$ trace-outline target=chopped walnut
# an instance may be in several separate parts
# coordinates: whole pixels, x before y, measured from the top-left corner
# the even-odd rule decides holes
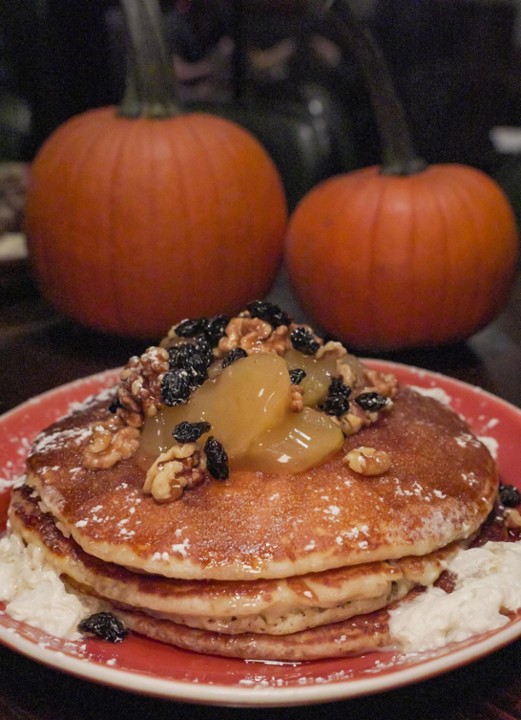
[[[347,351],[343,344],[337,341],[328,341],[318,349],[314,356],[318,361],[328,355],[336,359],[336,374],[341,377],[344,383],[349,387],[353,387],[364,383],[364,367],[358,358]]]
[[[347,386],[353,388],[362,383],[363,381],[363,367],[360,362],[351,355],[346,353],[346,355],[336,360],[336,371],[338,375]]]
[[[371,411],[365,410],[355,402],[350,403],[347,412],[339,416],[330,416],[330,419],[338,425],[342,430],[344,435],[348,437],[355,434],[360,431],[363,427],[367,427],[375,423],[379,418],[381,411],[386,412],[392,408],[393,403],[389,400],[384,407],[377,411]],[[363,388],[357,395],[361,392],[366,392],[368,388]]]
[[[339,425],[342,430],[343,434],[347,437],[357,433],[362,427],[365,424],[362,416],[353,412],[348,412],[339,417],[330,416],[330,419],[338,425]]]
[[[517,530],[521,528],[521,514],[517,509],[513,508],[505,508],[504,512],[505,526],[510,529],[517,529]]]
[[[264,344],[264,349],[282,355],[291,348],[290,331],[291,327],[283,326],[279,326],[273,330],[273,331],[268,339]]]
[[[268,338],[272,331],[271,325],[257,318],[241,317],[237,317],[231,319],[227,326],[225,334],[220,340],[218,344],[218,349],[219,353],[225,354],[239,347],[243,348],[247,352],[251,352],[255,345],[262,347],[262,343]]]
[[[303,399],[303,395],[304,391],[302,387],[293,383],[291,386],[290,406],[289,408],[291,412],[301,412],[304,406]]]
[[[341,378],[343,383],[348,387],[352,388],[356,382],[356,376],[352,368],[349,364],[337,360],[336,367],[336,371],[337,375]]]
[[[186,488],[192,488],[204,480],[206,468],[206,459],[204,454],[196,443],[186,443],[184,444],[175,444],[157,458],[148,470],[143,488],[144,493],[151,494],[157,502],[166,502],[180,498]]]
[[[330,354],[339,359],[343,357],[347,354],[346,348],[340,342],[336,341],[329,341],[324,344],[317,350],[314,357],[318,360],[322,359],[326,355]]]
[[[83,453],[83,465],[90,469],[106,469],[111,467],[121,460],[130,458],[137,450],[139,445],[139,432],[137,428],[125,425],[119,417],[112,417],[108,421],[92,423],[92,436]]]
[[[154,416],[157,412],[161,403],[160,394],[160,386],[162,377],[169,370],[169,358],[168,351],[162,347],[151,346],[140,356],[135,356],[131,358],[121,373],[118,391],[118,399],[120,406],[117,410],[117,414],[126,424],[137,428],[142,426],[145,418]]]
[[[388,398],[392,399],[398,394],[399,386],[396,376],[390,373],[383,373],[372,369],[364,368],[364,373],[370,387],[366,388],[366,390],[371,389]]]
[[[376,476],[381,475],[388,471],[391,465],[391,457],[386,451],[376,450],[375,448],[363,446],[350,450],[342,460],[355,472],[365,476]]]
[[[257,318],[245,317],[236,317],[231,319],[226,328],[226,334],[220,339],[217,349],[217,355],[223,355],[239,347],[243,349],[249,354],[256,352],[274,352],[281,355],[291,347],[288,326],[279,326],[275,329],[268,323]]]

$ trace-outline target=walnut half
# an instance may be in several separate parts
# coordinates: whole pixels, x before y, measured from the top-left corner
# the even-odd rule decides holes
[[[350,469],[359,474],[366,476],[376,476],[381,475],[388,471],[391,466],[391,457],[386,451],[380,450],[376,450],[375,448],[362,446],[349,451],[343,459]]]
[[[107,421],[94,422],[91,427],[91,438],[83,453],[83,465],[90,469],[106,469],[111,467],[121,460],[130,458],[138,449],[140,433],[138,429],[127,425],[118,417],[113,417]]]
[[[206,468],[206,459],[204,454],[196,443],[186,443],[184,444],[175,444],[157,458],[148,470],[143,488],[144,494],[151,494],[157,502],[167,502],[180,498],[185,488],[192,488],[204,480]]]

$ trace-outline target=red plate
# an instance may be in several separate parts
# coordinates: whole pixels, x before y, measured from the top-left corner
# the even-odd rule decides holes
[[[195,654],[133,635],[120,644],[114,645],[91,639],[79,642],[63,641],[8,617],[0,603],[0,642],[35,660],[78,676],[128,690],[167,698],[212,704],[252,706],[296,705],[313,702],[325,702],[381,691],[428,678],[472,661],[505,645],[521,635],[521,612],[503,628],[433,652],[409,655],[390,652],[378,652],[355,658],[284,664],[236,660]],[[521,487],[519,472],[519,439],[521,435],[521,410],[477,388],[444,376],[415,368],[382,361],[366,361],[376,369],[396,374],[401,383],[429,389],[446,400],[454,410],[465,417],[477,435],[484,438],[492,452],[497,456],[503,482]],[[111,370],[63,386],[30,400],[0,418],[1,455],[0,464],[0,529],[4,528],[10,488],[24,470],[24,460],[30,443],[36,433],[90,395],[116,382],[118,370]]]

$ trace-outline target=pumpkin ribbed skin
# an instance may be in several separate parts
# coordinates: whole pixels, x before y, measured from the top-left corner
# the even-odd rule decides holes
[[[250,134],[232,122],[199,112],[163,119],[118,117],[112,107],[85,112],[64,123],[47,139],[33,162],[24,222],[33,264],[43,295],[68,316],[97,330],[142,337],[158,337],[174,322],[184,317],[232,312],[254,297],[262,297],[273,281],[280,262],[287,219],[286,201],[279,176],[264,148]]]
[[[517,230],[513,212],[498,185],[481,171],[458,164],[437,164],[410,176],[383,175],[376,166],[331,178],[315,188],[301,200],[289,222],[286,251],[289,274],[301,304],[315,322],[353,347],[371,350],[392,350],[447,343],[465,339],[495,317],[507,299],[514,274],[518,245]]]

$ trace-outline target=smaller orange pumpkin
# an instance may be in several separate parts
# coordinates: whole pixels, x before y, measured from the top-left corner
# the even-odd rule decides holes
[[[146,338],[157,337],[179,318],[234,312],[254,297],[262,297],[270,287],[280,266],[287,220],[287,207],[282,183],[274,164],[261,144],[248,132],[232,122],[210,114],[182,112],[176,104],[172,68],[162,42],[159,10],[156,0],[122,0],[136,54],[127,92],[120,108],[97,108],[72,118],[56,130],[41,147],[33,163],[25,213],[25,225],[33,265],[43,294],[66,315],[97,330]]]
[[[303,197],[289,221],[285,258],[295,291],[302,305],[316,323],[355,347],[371,351],[391,350],[447,343],[466,339],[494,318],[507,300],[515,273],[518,248],[517,228],[513,212],[502,190],[492,179],[477,169],[457,164],[427,165],[414,154],[402,109],[395,94],[383,59],[367,30],[360,25],[344,2],[335,1],[330,17],[358,56],[370,89],[382,147],[383,167],[366,168],[327,180]]]

